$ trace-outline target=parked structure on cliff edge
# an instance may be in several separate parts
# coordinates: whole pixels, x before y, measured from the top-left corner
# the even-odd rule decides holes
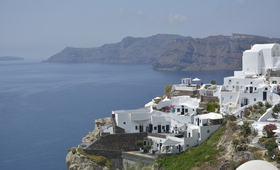
[[[174,85],[171,90],[170,95],[163,99],[154,98],[152,102],[145,105],[145,108],[133,110],[122,110],[112,111],[112,124],[107,124],[101,128],[101,136],[120,133],[133,133],[148,132],[148,138],[153,139],[153,145],[150,152],[157,153],[177,153],[182,152],[193,146],[199,145],[218,129],[222,123],[224,114],[233,114],[241,118],[245,108],[260,101],[262,102],[266,101],[272,104],[280,103],[279,91],[280,77],[280,44],[255,44],[250,50],[246,50],[243,54],[243,66],[241,71],[235,71],[233,76],[229,77],[225,77],[223,85],[197,84],[192,84],[190,78],[183,78],[181,84]],[[220,107],[215,110],[221,113],[210,112],[205,114],[206,102],[216,102]],[[268,109],[266,113],[261,117],[259,121],[264,122],[271,117],[272,109]],[[162,100],[157,103],[156,100]]]

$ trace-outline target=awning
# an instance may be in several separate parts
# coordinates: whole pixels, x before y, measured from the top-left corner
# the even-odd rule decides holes
[[[181,143],[181,142],[173,140],[169,138],[162,144],[167,146],[170,145],[176,145],[180,143]]]
[[[144,119],[142,120],[132,120],[135,122],[139,124],[139,125],[143,125],[150,119]]]

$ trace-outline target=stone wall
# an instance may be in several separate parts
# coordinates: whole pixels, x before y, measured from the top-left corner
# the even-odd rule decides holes
[[[86,153],[92,155],[99,156],[103,156],[111,160],[113,164],[112,170],[113,169],[123,169],[123,165],[122,152],[118,150],[96,150],[84,149],[86,150],[82,150]]]
[[[219,102],[219,98],[215,96],[201,96],[201,102],[205,102],[206,103],[210,102],[214,102],[218,103]]]
[[[112,114],[110,116],[113,128],[113,133],[116,134],[121,133],[125,133],[125,130],[122,128],[116,125],[115,116],[116,115]]]
[[[140,147],[134,144],[138,140],[143,140],[143,138],[148,136],[147,132],[142,132],[144,133],[128,133],[116,134],[112,134],[104,136],[102,136],[96,141],[91,145],[87,148],[90,150],[123,150],[121,149],[130,150],[136,150]]]

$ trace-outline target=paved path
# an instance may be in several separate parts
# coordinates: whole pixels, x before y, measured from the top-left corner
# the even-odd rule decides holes
[[[151,158],[154,159],[155,157],[151,155],[138,152],[134,152],[130,151],[132,152],[126,152],[126,153],[135,155],[143,157]]]

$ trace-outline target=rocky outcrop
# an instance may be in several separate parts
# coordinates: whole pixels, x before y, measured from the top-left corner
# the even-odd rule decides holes
[[[111,123],[111,121],[110,117],[105,117],[107,118],[96,119],[95,122],[95,127],[93,131],[88,132],[88,133],[82,140],[83,143],[92,143],[98,139],[100,138],[100,128],[105,125]]]
[[[70,149],[66,157],[66,165],[69,170],[107,170],[110,168],[106,168],[108,167],[98,165],[91,160],[86,157],[87,156],[82,155],[75,151],[70,151],[73,149]],[[100,138],[100,130],[101,126],[103,126],[109,123],[111,123],[111,121],[110,117],[105,117],[107,118],[103,118],[95,120],[95,129],[87,134],[82,140],[83,143],[92,143]]]
[[[87,157],[76,152],[77,153],[70,151],[69,151],[66,157],[66,165],[68,169],[69,170],[108,170],[110,169],[105,166],[97,165],[96,163],[87,158]]]

